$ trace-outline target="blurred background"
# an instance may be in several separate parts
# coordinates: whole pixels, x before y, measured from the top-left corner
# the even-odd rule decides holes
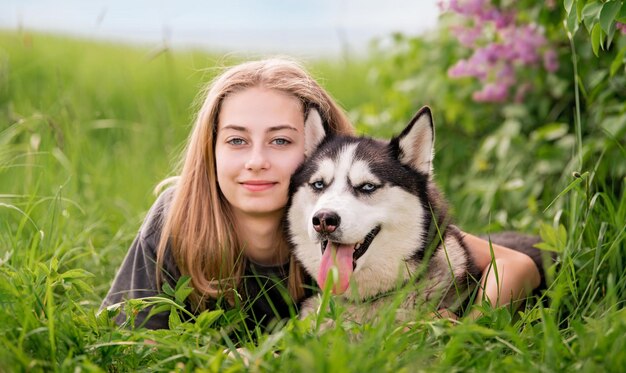
[[[393,32],[416,34],[435,26],[439,14],[435,0],[424,1],[392,0],[382,2],[378,0],[327,0],[305,1],[275,0],[262,1],[248,0],[224,1],[210,0],[154,1],[146,0],[126,1],[122,0],[94,1],[66,0],[59,1],[47,0],[5,0],[0,5],[0,27],[7,29],[25,29],[124,42],[139,43],[152,46],[167,45],[175,48],[194,47],[210,51],[249,53],[282,53],[304,57],[331,56],[349,52],[364,55],[371,40],[375,38],[386,37]]]

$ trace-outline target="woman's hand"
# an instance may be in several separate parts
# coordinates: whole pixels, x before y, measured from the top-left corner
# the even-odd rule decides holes
[[[487,299],[494,308],[512,303],[516,307],[520,305],[519,301],[524,298],[540,285],[541,280],[539,271],[533,260],[526,254],[492,243],[494,257],[493,263],[490,251],[489,242],[470,234],[464,233],[464,240],[475,263],[483,272],[476,299],[475,304],[481,304],[483,299]],[[480,317],[480,312],[475,309],[469,315],[473,318]],[[495,270],[491,264],[495,264]]]

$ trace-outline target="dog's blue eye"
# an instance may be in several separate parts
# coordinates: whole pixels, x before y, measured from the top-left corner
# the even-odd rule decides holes
[[[325,186],[323,181],[316,181],[311,184],[312,188],[316,190],[322,190],[324,187]]]
[[[374,184],[368,183],[363,183],[358,189],[364,192],[372,192],[376,190],[377,188]]]

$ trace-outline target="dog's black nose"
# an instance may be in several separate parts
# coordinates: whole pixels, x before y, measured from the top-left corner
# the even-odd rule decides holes
[[[334,232],[340,223],[340,217],[334,212],[329,210],[321,209],[313,216],[312,221],[313,226],[316,232],[323,233],[330,233]]]

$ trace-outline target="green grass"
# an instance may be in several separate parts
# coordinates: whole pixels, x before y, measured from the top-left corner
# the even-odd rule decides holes
[[[547,245],[559,252],[558,265],[549,271],[550,285],[544,300],[515,313],[506,308],[484,310],[485,316],[475,321],[463,320],[457,323],[431,318],[427,311],[405,330],[391,322],[392,310],[385,311],[375,325],[349,325],[320,334],[313,332],[313,320],[292,320],[275,333],[259,335],[256,341],[234,340],[222,314],[202,314],[195,323],[184,323],[165,331],[133,330],[116,327],[105,314],[98,318],[94,314],[154,197],[150,190],[168,174],[188,132],[194,111],[193,101],[200,88],[217,70],[212,67],[235,62],[218,56],[194,52],[152,51],[27,33],[0,33],[0,371],[95,371],[168,370],[237,371],[246,369],[242,358],[227,359],[222,350],[245,346],[252,371],[529,371],[622,371],[626,365],[626,275],[626,200],[623,196],[626,180],[617,180],[618,188],[593,177],[619,160],[602,158],[581,171],[589,171],[586,181],[573,185],[545,215],[543,234]],[[310,61],[307,67],[347,109],[357,109],[376,95],[367,82],[368,61]],[[567,180],[561,185],[550,185],[544,207],[569,186]],[[454,164],[454,151],[436,155],[446,164]]]

